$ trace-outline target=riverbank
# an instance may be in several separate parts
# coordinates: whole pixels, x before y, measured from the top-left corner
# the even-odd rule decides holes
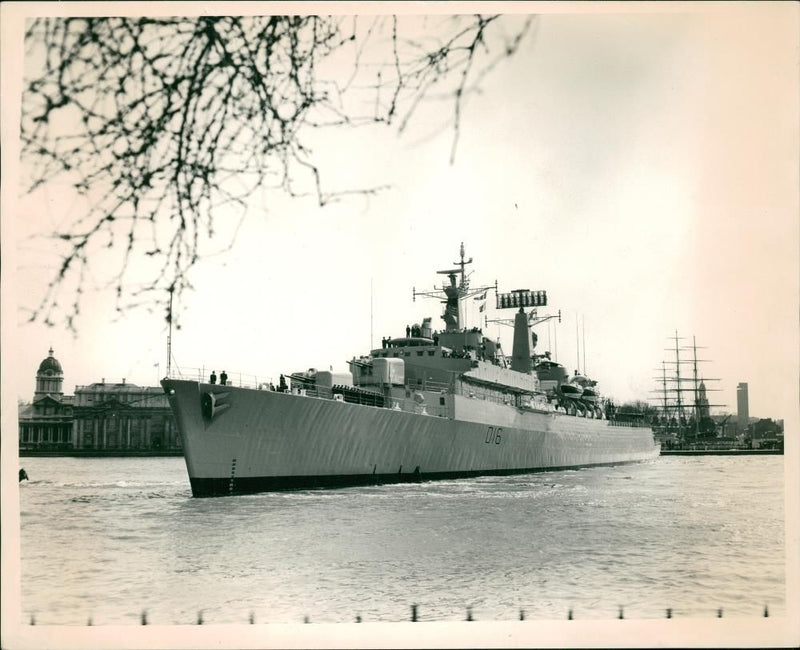
[[[68,450],[50,451],[28,450],[19,450],[19,457],[130,457],[168,457],[183,456],[183,452],[179,450]]]
[[[662,449],[660,453],[663,456],[690,456],[713,455],[735,456],[748,455],[783,455],[783,450],[779,449],[708,449],[686,450],[668,450]]]

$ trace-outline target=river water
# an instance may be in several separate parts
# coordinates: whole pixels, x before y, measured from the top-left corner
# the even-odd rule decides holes
[[[199,499],[192,498],[183,458],[21,458],[30,479],[20,485],[21,564],[21,604],[23,621],[34,616],[38,625],[139,624],[144,610],[149,624],[194,624],[200,611],[205,623],[284,622],[336,622],[409,620],[414,604],[420,621],[463,621],[469,607],[475,620],[515,620],[523,609],[526,619],[565,619],[570,609],[575,619],[615,619],[623,606],[625,618],[664,618],[667,607],[677,617],[738,616],[785,615],[783,457],[663,457],[647,463],[518,476]]]

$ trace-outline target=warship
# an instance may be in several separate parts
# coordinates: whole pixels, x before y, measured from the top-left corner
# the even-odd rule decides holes
[[[528,309],[547,306],[546,291],[516,290],[500,293],[497,285],[471,287],[462,242],[459,261],[440,273],[447,279],[431,291],[414,291],[413,296],[437,297],[444,303],[443,330],[433,330],[430,316],[404,330],[405,336],[383,338],[381,347],[350,360],[344,373],[311,369],[282,375],[278,385],[239,386],[168,377],[161,382],[178,425],[193,496],[204,497],[282,490],[337,487],[531,473],[541,471],[645,461],[658,457],[660,449],[648,424],[617,421],[610,406],[599,400],[588,403],[568,388],[576,383],[535,354]],[[466,300],[484,300],[493,289],[497,309],[515,309],[512,355],[507,358],[498,339],[488,338],[480,328],[465,326]]]

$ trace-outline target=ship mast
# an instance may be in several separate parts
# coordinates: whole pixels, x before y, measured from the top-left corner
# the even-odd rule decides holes
[[[692,336],[692,346],[682,346],[678,343],[681,339],[676,331],[674,336],[669,338],[675,342],[674,348],[667,349],[675,353],[675,361],[662,361],[661,376],[659,380],[662,386],[659,392],[663,401],[663,412],[666,429],[670,429],[670,413],[674,412],[676,420],[676,432],[680,442],[685,442],[692,438],[699,439],[708,429],[702,422],[710,416],[705,410],[713,406],[724,406],[719,404],[709,404],[705,396],[705,377],[701,381],[697,364],[708,360],[697,358],[697,350],[696,337]],[[691,424],[686,416],[686,409],[688,405],[683,397],[684,392],[693,394],[694,403],[692,407]],[[682,373],[682,366],[691,363],[692,368],[690,377]],[[667,364],[676,366],[673,377],[667,377],[666,368]],[[680,352],[692,352],[691,360],[684,358]],[[669,395],[674,393],[674,402],[670,401]],[[718,379],[710,379],[707,381],[718,381]],[[685,387],[687,381],[690,385]]]
[[[581,321],[582,337],[583,366],[583,375],[587,375],[586,365],[586,361],[585,348],[586,350],[585,341],[585,319],[582,315]]]
[[[470,289],[465,267],[473,262],[473,258],[465,259],[465,251],[463,241],[460,247],[460,261],[452,263],[456,268],[438,271],[436,273],[449,276],[450,284],[444,283],[441,287],[428,291],[417,291],[412,287],[412,294],[414,302],[417,296],[433,297],[441,300],[444,294],[445,311],[442,317],[446,324],[445,331],[452,332],[462,330],[465,326],[463,302],[466,298],[486,292],[491,289],[497,290],[497,282],[493,285],[477,287]]]
[[[677,408],[679,431],[685,418],[682,403],[682,394],[680,382],[681,382],[680,370],[681,366],[681,362],[678,342],[679,338],[676,329],[674,340],[675,340],[676,370],[677,393],[676,394]]]
[[[460,287],[466,292],[467,284],[465,270],[465,265],[472,263],[473,259],[470,256],[469,260],[465,261],[465,253],[464,244],[465,243],[461,242],[460,247],[460,262],[452,263],[460,267],[461,278]]]
[[[699,437],[700,429],[700,410],[698,389],[697,354],[696,338],[693,334],[693,343],[692,347],[693,355],[694,402],[695,408],[695,438]]]
[[[169,289],[169,299],[168,316],[167,314],[168,322],[167,353],[167,367],[166,376],[171,378],[171,343],[172,335],[173,305],[173,294],[174,288],[172,285]]]

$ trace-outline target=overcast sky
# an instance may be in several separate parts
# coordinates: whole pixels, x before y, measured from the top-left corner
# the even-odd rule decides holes
[[[425,105],[406,133],[378,126],[317,135],[314,144],[324,178],[332,187],[392,185],[371,198],[353,197],[320,209],[312,199],[289,199],[273,192],[259,193],[231,251],[205,260],[192,275],[195,291],[183,298],[180,330],[173,332],[173,355],[179,368],[202,367],[276,381],[279,374],[313,367],[345,370],[345,361],[427,316],[441,329],[441,304],[432,300],[412,300],[412,287],[430,290],[457,258],[461,241],[473,261],[473,283],[498,283],[501,291],[523,288],[548,290],[551,313],[561,309],[561,325],[539,328],[539,353],[549,347],[570,370],[577,368],[576,338],[586,337],[580,364],[617,402],[651,397],[674,332],[704,347],[700,372],[722,390],[709,397],[725,411],[736,412],[736,384],[748,381],[751,415],[788,419],[798,410],[798,109],[796,4],[696,4],[677,12],[629,3],[609,15],[601,2],[586,13],[544,13],[518,53],[493,71],[464,106],[455,161],[450,164],[453,127],[441,123],[451,105]],[[133,311],[115,323],[110,294],[89,295],[75,336],[66,331],[23,323],[8,297],[32,306],[49,279],[40,257],[48,250],[23,238],[73,216],[81,206],[55,186],[3,212],[4,388],[29,401],[38,365],[51,345],[64,368],[66,392],[101,379],[155,385],[166,368],[166,323],[161,315]],[[487,332],[511,351],[512,329],[491,324]],[[469,326],[480,324],[472,304]],[[489,318],[511,316],[489,309]]]

